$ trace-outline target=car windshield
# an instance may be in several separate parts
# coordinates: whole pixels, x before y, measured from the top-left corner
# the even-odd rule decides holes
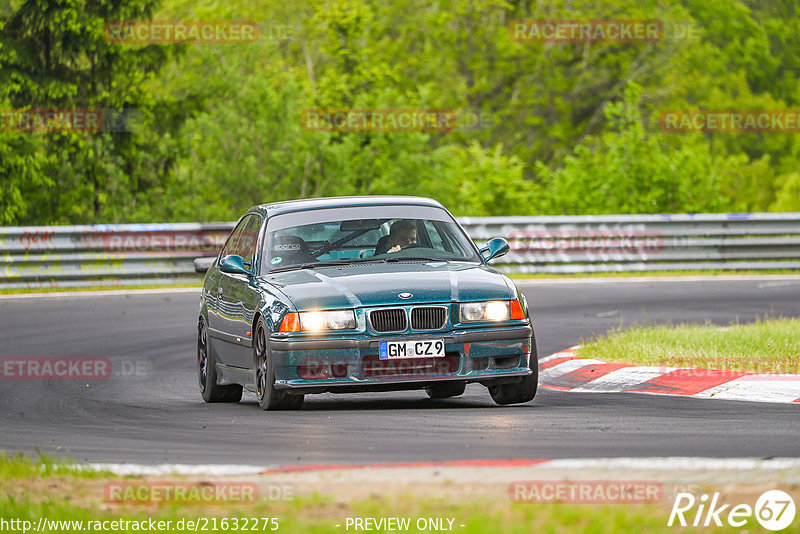
[[[460,261],[479,262],[480,258],[474,245],[446,211],[438,208],[417,206],[381,206],[373,207],[327,209],[278,215],[269,219],[262,257],[262,272],[354,262],[433,261]]]

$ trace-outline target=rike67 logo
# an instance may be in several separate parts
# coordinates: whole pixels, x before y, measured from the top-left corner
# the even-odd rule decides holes
[[[699,499],[690,493],[677,493],[667,526],[679,525],[685,527],[690,525],[696,527],[722,526],[726,523],[734,527],[742,527],[751,523],[753,518],[764,528],[771,531],[780,531],[791,525],[795,517],[796,511],[795,504],[791,496],[782,490],[771,490],[763,493],[756,501],[753,507],[747,504],[738,504],[734,506],[730,504],[720,505],[720,493],[716,492],[709,498],[708,494],[701,495]]]

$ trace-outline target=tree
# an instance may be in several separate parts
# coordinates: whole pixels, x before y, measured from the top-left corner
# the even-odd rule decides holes
[[[708,142],[702,137],[687,138],[676,150],[663,143],[663,134],[646,134],[639,109],[641,88],[632,82],[626,90],[624,102],[607,104],[605,112],[613,130],[596,137],[589,137],[567,157],[563,168],[550,168],[540,161],[536,166],[542,181],[543,194],[541,204],[544,212],[562,214],[659,213],[718,211],[727,202],[721,195],[715,158],[711,155]]]
[[[134,48],[112,43],[104,36],[106,22],[117,20],[146,20],[157,6],[156,0],[105,0],[88,2],[84,0],[24,0],[10,13],[3,16],[4,31],[0,43],[0,86],[6,87],[8,106],[16,109],[101,110],[108,130],[109,111],[147,113],[155,104],[152,96],[143,89],[146,80],[153,78],[168,57],[167,49],[157,46]],[[113,213],[129,203],[139,188],[136,169],[141,140],[134,139],[128,131],[118,132],[100,131],[83,132],[68,128],[61,131],[25,134],[44,156],[30,163],[25,170],[26,179],[17,182],[19,195],[7,195],[16,205],[7,212],[6,221],[49,223],[58,222],[89,222],[114,218]],[[2,171],[11,173],[13,169],[6,167]]]

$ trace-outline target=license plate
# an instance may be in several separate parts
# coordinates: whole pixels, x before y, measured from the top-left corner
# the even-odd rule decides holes
[[[381,342],[379,348],[379,356],[381,360],[400,358],[429,357],[441,357],[445,356],[445,345],[443,340],[438,339],[432,340],[423,340],[395,341]]]

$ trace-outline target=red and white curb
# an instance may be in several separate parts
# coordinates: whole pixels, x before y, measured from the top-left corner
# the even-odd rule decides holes
[[[539,382],[541,387],[577,392],[608,393],[626,392],[631,393],[662,394],[704,398],[777,403],[800,403],[800,375],[778,374],[760,374],[732,371],[668,367],[647,367],[616,363],[608,363],[593,359],[581,358],[575,354],[576,346],[539,360]]]

